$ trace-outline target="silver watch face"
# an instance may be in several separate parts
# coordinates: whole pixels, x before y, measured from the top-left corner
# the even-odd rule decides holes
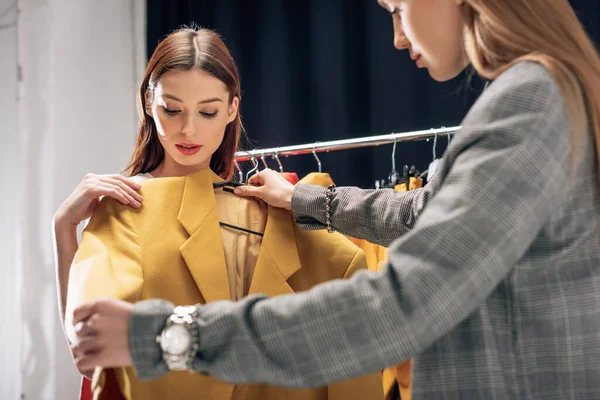
[[[192,336],[188,329],[183,325],[179,324],[175,324],[167,327],[163,332],[161,340],[161,346],[164,352],[173,355],[182,355],[191,348]]]
[[[183,315],[191,314],[196,311],[196,306],[178,306],[174,309],[174,313],[179,314],[185,314]]]

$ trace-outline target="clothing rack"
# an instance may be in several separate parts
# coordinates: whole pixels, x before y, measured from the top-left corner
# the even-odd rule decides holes
[[[253,150],[235,152],[236,161],[248,161],[262,159],[268,156],[276,159],[280,156],[288,156],[317,153],[357,148],[423,140],[433,138],[440,135],[449,135],[454,133],[462,128],[459,126],[451,127],[433,128],[426,130],[400,133],[396,133],[374,136],[314,143]]]

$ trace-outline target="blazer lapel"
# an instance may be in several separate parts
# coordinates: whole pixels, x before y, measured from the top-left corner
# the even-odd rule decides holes
[[[182,202],[177,219],[190,236],[180,248],[180,252],[189,269],[192,276],[203,297],[206,302],[231,299],[225,258],[212,183],[220,180],[209,168],[186,176]]]
[[[255,269],[250,287],[249,294],[261,293],[270,296],[295,293],[286,280],[302,267],[301,266],[296,245],[292,216],[288,211],[280,209],[268,207],[268,218]]]

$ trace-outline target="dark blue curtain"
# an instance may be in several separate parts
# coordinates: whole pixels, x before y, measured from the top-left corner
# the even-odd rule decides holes
[[[192,23],[215,30],[221,34],[238,64],[242,79],[243,95],[241,111],[245,127],[254,147],[262,148],[389,133],[458,125],[482,90],[483,82],[468,71],[450,82],[440,83],[433,81],[424,70],[418,70],[406,53],[394,50],[392,23],[390,15],[373,0],[147,0],[147,50],[150,55],[161,37],[179,26]],[[324,171],[330,172],[337,184],[373,187],[376,179],[386,179],[391,169],[391,146],[339,151],[320,155]],[[407,164],[425,170],[432,158],[432,141],[399,144],[396,153],[396,166]],[[600,5],[598,1],[580,0],[572,2],[593,38],[599,39]],[[281,159],[285,170],[297,172],[301,176],[316,169],[317,165],[311,154]],[[446,138],[439,138],[437,150],[440,155],[446,147]]]

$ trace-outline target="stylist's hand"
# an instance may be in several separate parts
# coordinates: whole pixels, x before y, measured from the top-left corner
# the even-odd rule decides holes
[[[82,221],[91,217],[100,201],[101,196],[111,197],[124,204],[137,208],[141,207],[141,203],[144,199],[136,192],[142,187],[132,180],[119,175],[97,175],[89,173],[84,178],[58,209],[55,215],[55,222],[59,225],[71,224],[76,226]]]
[[[289,210],[291,209],[291,202],[294,186],[288,181],[275,171],[270,169],[266,169],[251,177],[248,182],[249,185],[236,188],[235,193],[242,196],[251,196],[256,197],[264,201],[271,206],[279,208],[283,208]]]

